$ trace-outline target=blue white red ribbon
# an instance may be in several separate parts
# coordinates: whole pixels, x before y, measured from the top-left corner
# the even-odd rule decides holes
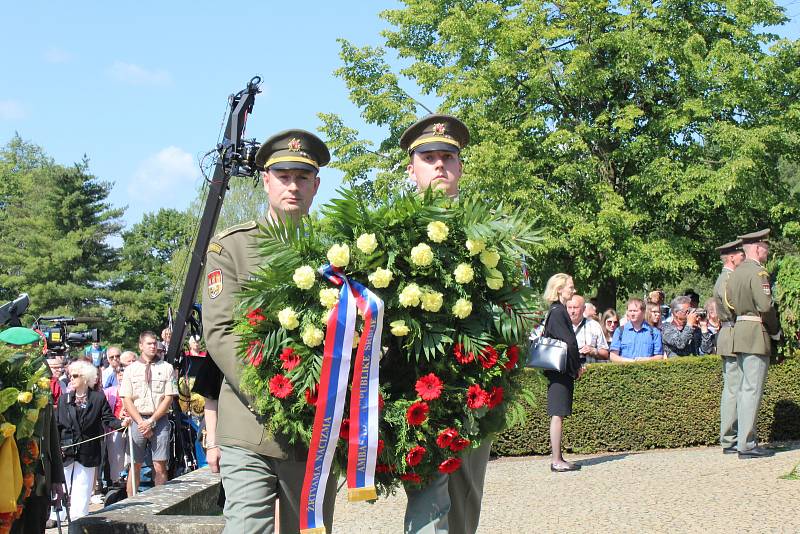
[[[349,446],[347,475],[349,500],[368,500],[377,498],[374,482],[374,474],[377,455],[379,365],[384,306],[382,300],[362,285],[349,279],[329,264],[319,270],[323,276],[336,285],[341,287],[339,301],[328,319],[317,404],[300,504],[300,528],[302,534],[325,533],[323,518],[323,502],[343,416],[355,329],[357,309],[364,315],[364,326],[356,354],[354,373],[350,399],[350,423],[348,441]]]

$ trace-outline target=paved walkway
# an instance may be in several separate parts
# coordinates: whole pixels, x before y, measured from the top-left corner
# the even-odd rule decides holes
[[[500,458],[489,463],[479,533],[607,532],[612,533],[685,533],[800,532],[800,480],[786,480],[778,478],[791,472],[800,461],[800,442],[789,444],[772,458],[741,460],[735,455],[723,455],[720,448],[701,448],[569,457],[584,465],[582,471],[570,473],[550,473],[548,457]],[[347,502],[344,487],[337,497],[334,532],[338,534],[401,534],[406,499],[403,491],[376,504]]]

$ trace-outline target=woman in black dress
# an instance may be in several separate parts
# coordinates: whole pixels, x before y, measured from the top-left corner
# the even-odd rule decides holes
[[[555,472],[574,471],[580,469],[580,465],[564,460],[562,453],[562,437],[563,419],[572,413],[574,382],[583,372],[576,337],[566,307],[566,302],[570,300],[575,293],[574,283],[571,276],[563,273],[559,273],[552,276],[548,281],[543,297],[550,305],[543,335],[550,338],[558,339],[567,343],[567,363],[565,372],[545,371],[545,376],[549,379],[548,394],[548,415],[551,419],[550,428],[550,438],[552,453],[551,470]]]

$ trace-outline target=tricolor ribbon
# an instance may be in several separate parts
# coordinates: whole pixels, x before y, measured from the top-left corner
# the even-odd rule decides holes
[[[323,277],[341,288],[339,300],[328,319],[316,410],[301,496],[300,527],[302,534],[324,534],[323,503],[343,416],[355,329],[357,310],[362,311],[364,326],[356,354],[350,398],[350,421],[348,441],[348,464],[347,469],[348,497],[350,501],[370,500],[377,498],[374,482],[374,474],[377,457],[379,366],[384,305],[380,298],[358,282],[349,279],[329,264],[320,270]]]

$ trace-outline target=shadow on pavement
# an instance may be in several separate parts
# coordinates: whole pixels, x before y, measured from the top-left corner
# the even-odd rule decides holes
[[[607,455],[578,460],[574,462],[582,466],[587,466],[596,465],[608,462],[614,461],[621,460],[629,456],[629,453],[619,453]]]

